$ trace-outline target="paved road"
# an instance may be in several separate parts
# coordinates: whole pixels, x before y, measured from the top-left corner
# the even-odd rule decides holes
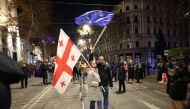
[[[87,95],[87,91],[88,89],[86,84],[84,84],[81,88],[79,85],[77,81],[73,82],[71,82],[66,91],[63,95],[59,94],[51,85],[47,86],[43,86],[42,83],[42,78],[32,78],[30,79],[29,80],[29,84],[28,88],[24,89],[20,89],[20,83],[11,85],[12,97],[12,104],[11,109],[89,109],[89,103]],[[110,91],[110,105],[109,109],[170,109],[171,107],[171,100],[165,92],[165,85],[157,82],[154,75],[153,75],[147,79],[141,80],[141,83],[137,83],[133,84],[127,83],[126,86],[126,93],[117,93],[118,89],[118,82],[114,82],[114,87]]]

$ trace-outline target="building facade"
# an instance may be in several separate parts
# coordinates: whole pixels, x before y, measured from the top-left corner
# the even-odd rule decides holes
[[[116,62],[133,60],[133,62],[144,62],[148,60],[153,66],[155,61],[153,58],[154,54],[152,51],[154,47],[157,40],[156,35],[159,29],[161,29],[166,39],[168,49],[176,47],[178,45],[182,47],[188,46],[188,19],[181,18],[185,15],[186,11],[174,9],[175,5],[169,4],[164,5],[166,2],[159,0],[125,0],[121,2],[121,3],[114,7],[113,12],[120,16],[115,21],[113,18],[103,35],[96,48],[100,51],[100,54],[105,55],[107,61],[111,62],[116,60]],[[116,25],[111,25],[115,22]],[[185,8],[188,6],[184,6]],[[96,39],[98,38],[93,38]]]
[[[17,26],[16,26],[18,22],[17,20],[13,21],[13,23],[6,23],[11,17],[16,18],[17,16],[17,11],[16,9],[12,9],[8,6],[8,2],[11,0],[1,0],[0,3],[0,51],[3,52],[11,57],[15,60],[17,61],[21,61],[22,60],[21,51],[22,42],[19,36],[19,31]]]

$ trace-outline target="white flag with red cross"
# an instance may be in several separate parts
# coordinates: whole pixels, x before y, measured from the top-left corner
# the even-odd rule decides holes
[[[68,86],[71,80],[73,75],[72,70],[73,72],[73,67],[74,67],[78,60],[81,55],[81,52],[79,50],[67,35],[61,28],[58,42],[57,51],[56,60],[54,74],[52,86],[61,94],[63,94]]]

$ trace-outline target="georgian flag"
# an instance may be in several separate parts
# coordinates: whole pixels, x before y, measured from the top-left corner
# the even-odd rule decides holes
[[[72,70],[73,72],[73,67],[74,67],[78,60],[81,55],[81,52],[79,50],[67,35],[61,28],[58,43],[57,49],[57,53],[55,67],[53,81],[52,86],[61,94],[63,94],[68,86],[70,82],[73,75]]]

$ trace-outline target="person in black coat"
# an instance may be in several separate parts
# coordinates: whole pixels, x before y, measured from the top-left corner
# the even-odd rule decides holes
[[[11,105],[11,95],[10,84],[17,83],[23,78],[24,74],[22,70],[16,61],[11,58],[5,54],[1,52],[0,53],[0,60],[1,58],[0,65],[0,109],[10,109]]]
[[[126,71],[124,71],[124,65],[123,67],[124,63],[122,62],[120,62],[118,67],[119,67],[118,73],[119,87],[119,92],[121,92],[121,86],[124,87],[122,89],[124,90],[122,92],[125,93],[126,91],[125,83],[126,75]]]
[[[21,80],[21,89],[26,88],[27,88],[28,82],[28,78],[30,70],[28,65],[25,63],[23,63],[22,67],[23,73],[24,71],[24,76]],[[25,86],[25,87],[24,88],[24,86]]]
[[[172,81],[170,85],[169,96],[172,100],[172,109],[180,109],[179,101],[183,106],[187,105],[188,101],[187,100],[187,87],[188,83],[187,72],[188,74],[187,66],[184,61],[183,58],[184,57],[178,57],[174,60],[176,63],[175,62],[174,73],[169,73],[169,75]]]
[[[165,71],[167,76],[167,80],[166,89],[167,94],[169,94],[170,87],[171,81],[171,80],[168,73],[169,73],[170,70],[170,73],[173,68],[174,70],[173,64],[172,64],[174,60],[173,58],[169,60],[165,65]]]
[[[43,79],[43,83],[44,85],[48,85],[48,79],[47,81],[48,73],[48,66],[46,62],[43,62],[40,66]]]

